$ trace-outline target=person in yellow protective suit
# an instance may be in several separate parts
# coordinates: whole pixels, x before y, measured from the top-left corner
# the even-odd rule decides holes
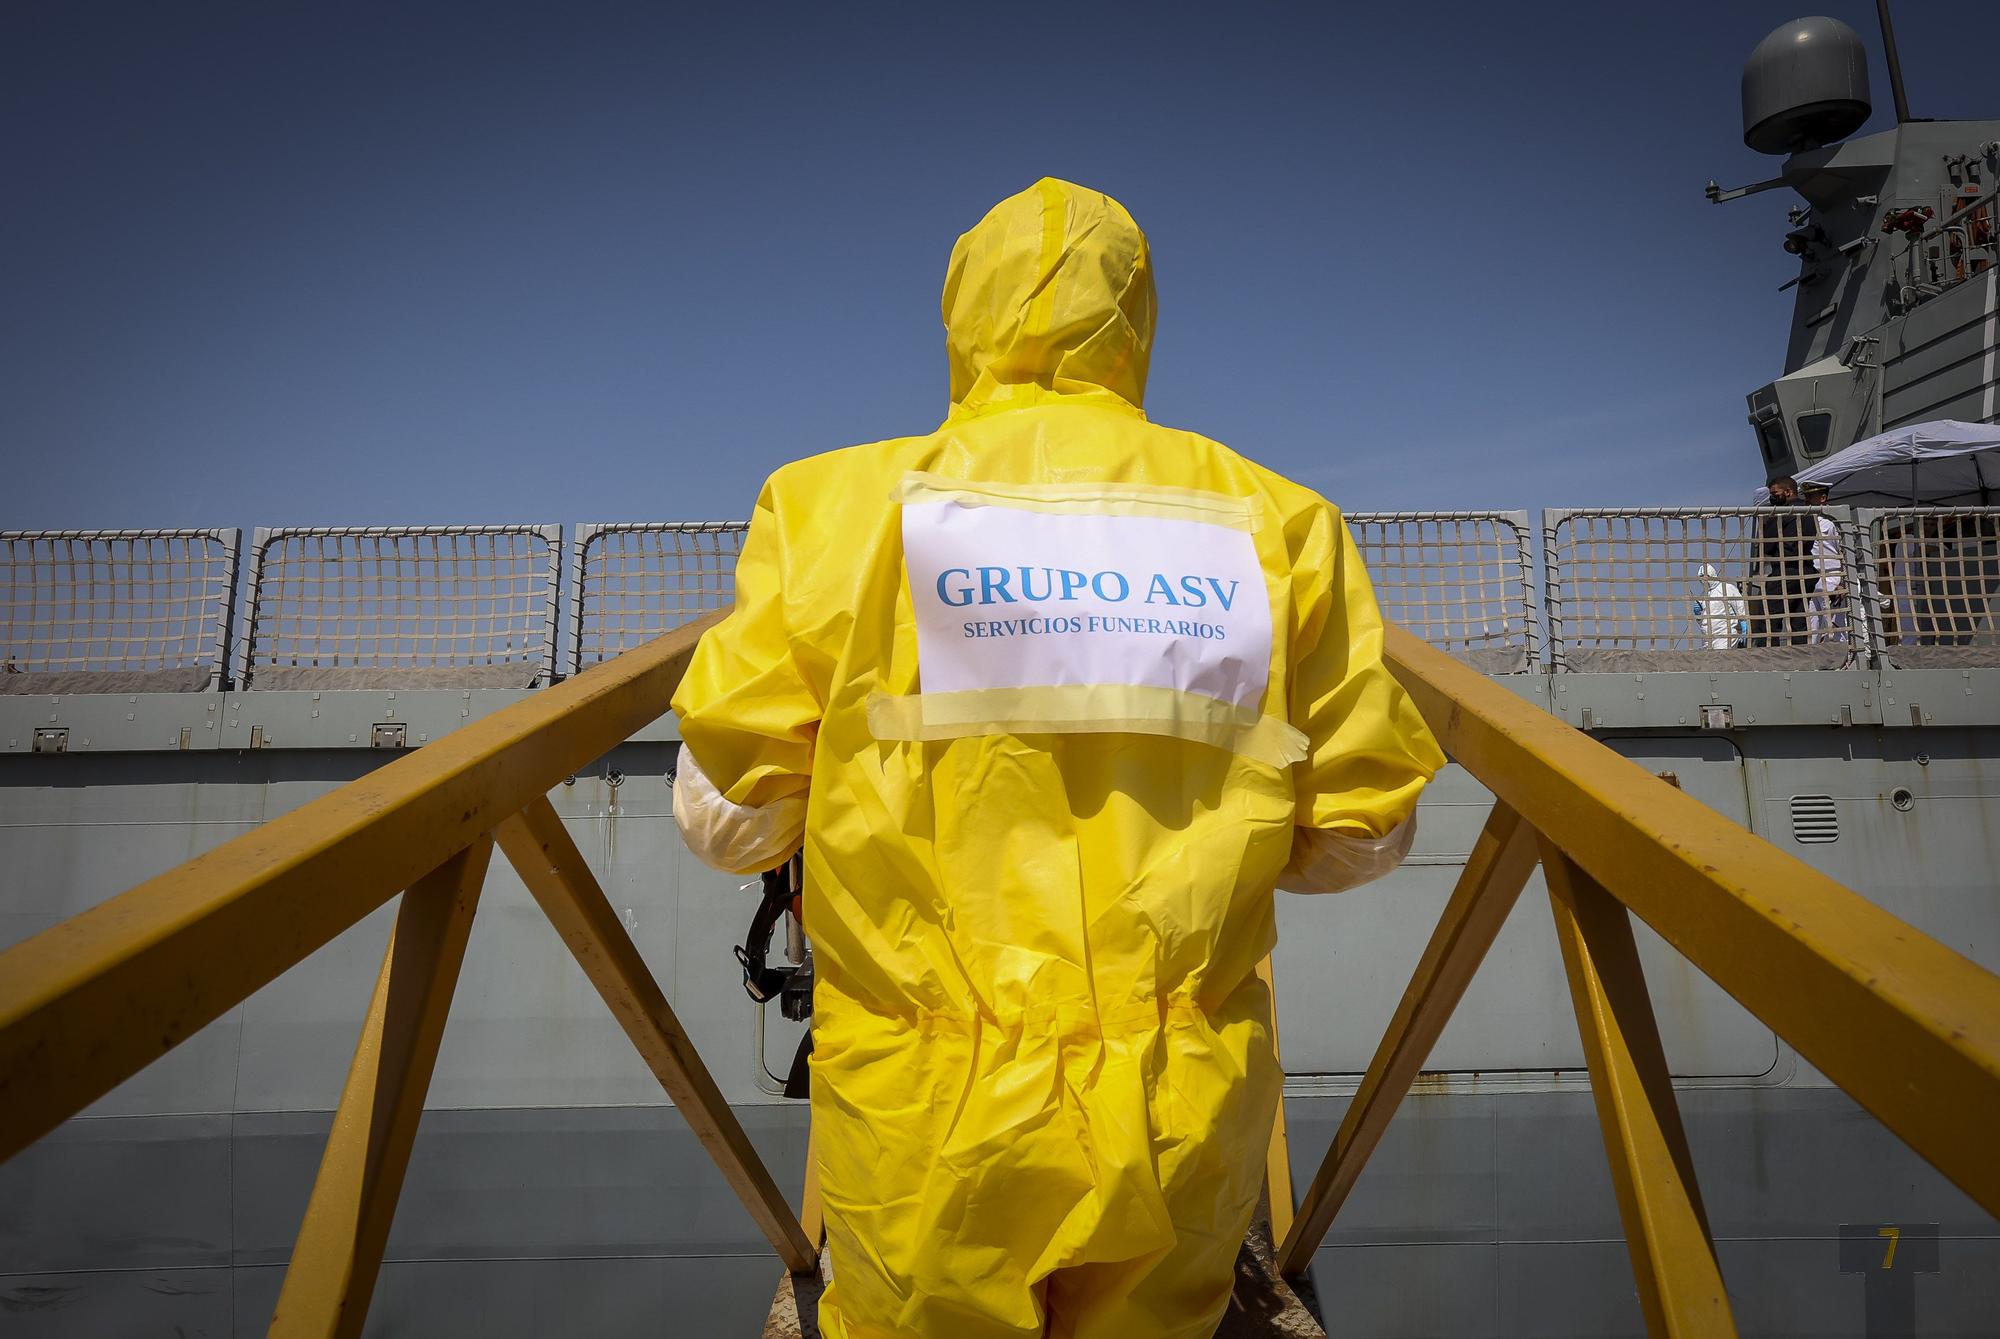
[[[832,1277],[819,1318],[830,1339],[1202,1336],[1216,1327],[1259,1186],[1280,1085],[1268,992],[1254,971],[1275,941],[1273,887],[1336,891],[1391,868],[1407,850],[1417,793],[1443,761],[1419,714],[1381,662],[1381,617],[1349,534],[1326,500],[1202,436],[1151,424],[1141,410],[1156,309],[1147,243],[1125,208],[1101,193],[1046,179],[997,205],[953,250],[943,300],[953,404],[937,432],[837,451],[781,467],[763,488],[737,567],[735,611],[702,639],[674,702],[684,743],[674,803],[692,851],[736,873],[772,867],[804,842],[804,917],[818,967],[811,1096]]]

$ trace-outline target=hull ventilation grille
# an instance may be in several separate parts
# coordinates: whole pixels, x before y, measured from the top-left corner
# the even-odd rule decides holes
[[[1835,803],[1832,797],[1823,795],[1793,796],[1790,802],[1792,833],[1795,841],[1802,844],[1832,843],[1838,839],[1839,829]]]

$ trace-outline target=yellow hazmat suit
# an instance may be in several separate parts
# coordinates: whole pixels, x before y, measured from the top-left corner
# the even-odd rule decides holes
[[[763,489],[737,569],[735,612],[704,638],[677,696],[690,846],[741,870],[774,864],[803,836],[806,922],[818,969],[812,1099],[833,1276],[820,1319],[832,1339],[1057,1335],[1133,1339],[1212,1334],[1255,1200],[1282,1077],[1272,1055],[1269,996],[1253,970],[1275,941],[1272,889],[1289,861],[1304,884],[1338,888],[1399,859],[1418,792],[1443,760],[1415,709],[1382,665],[1380,614],[1346,528],[1325,500],[1206,438],[1150,424],[1141,409],[1155,313],[1146,239],[1120,204],[1098,193],[1046,179],[998,206],[954,248],[944,298],[953,408],[938,432],[834,452],[780,468]]]

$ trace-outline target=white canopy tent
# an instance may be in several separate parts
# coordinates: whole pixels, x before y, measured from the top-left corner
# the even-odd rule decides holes
[[[1955,507],[2000,505],[2000,425],[1941,420],[1903,427],[1860,441],[1794,475],[1801,488],[1813,483],[1829,486],[1829,503],[1870,507],[1929,506]],[[1768,492],[1760,487],[1755,497],[1762,503]]]

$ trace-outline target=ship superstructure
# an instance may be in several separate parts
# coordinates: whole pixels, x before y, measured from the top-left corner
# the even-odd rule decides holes
[[[1744,139],[1757,152],[1786,157],[1777,177],[1728,191],[1709,183],[1710,199],[1722,202],[1783,186],[1803,200],[1790,211],[1782,248],[1798,258],[1792,327],[1782,376],[1748,395],[1749,416],[1768,478],[1795,472],[1857,441],[1890,429],[1935,419],[1990,423],[2000,414],[2000,160],[2000,120],[1938,121],[1910,117],[1890,47],[1898,117],[1895,128],[1848,140],[1870,115],[1865,47],[1854,30],[1831,18],[1811,18],[1784,25],[1758,44],[1743,72]]]

